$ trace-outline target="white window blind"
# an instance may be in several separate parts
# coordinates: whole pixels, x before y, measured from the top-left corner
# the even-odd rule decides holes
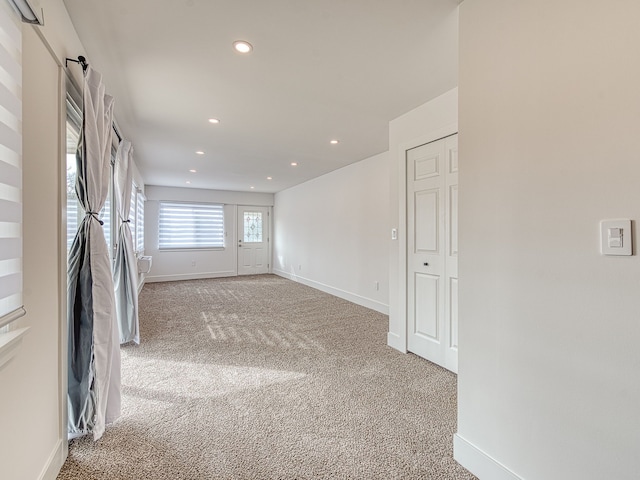
[[[161,202],[159,218],[159,249],[180,249],[213,248],[224,247],[224,212],[223,205],[217,204],[195,203],[179,203]]]
[[[67,100],[66,144],[66,182],[67,204],[66,216],[67,226],[67,254],[70,249],[78,229],[78,227],[84,215],[84,211],[79,204],[75,191],[76,175],[76,154],[82,121],[80,109],[75,104],[72,99],[68,95]]]
[[[136,252],[140,254],[144,253],[144,205],[145,199],[144,194],[140,191],[136,191],[136,209],[135,232],[135,241],[136,239],[135,248]]]
[[[135,246],[136,222],[136,197],[137,189],[136,185],[132,181],[131,192],[129,210],[128,214],[129,226],[134,244]]]
[[[22,173],[21,169],[22,155],[22,80],[21,27],[17,16],[6,2],[1,2],[0,9],[0,328],[24,314],[22,299]]]
[[[109,187],[109,193],[107,197],[104,205],[102,209],[99,213],[99,218],[103,223],[103,229],[104,235],[107,245],[112,253],[110,254],[113,259],[111,228],[111,219],[112,215],[111,206],[111,197],[112,185],[110,182]]]

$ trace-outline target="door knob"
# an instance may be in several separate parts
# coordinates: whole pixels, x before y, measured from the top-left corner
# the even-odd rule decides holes
[[[429,265],[428,262],[423,262],[425,263],[422,265],[427,266]]]

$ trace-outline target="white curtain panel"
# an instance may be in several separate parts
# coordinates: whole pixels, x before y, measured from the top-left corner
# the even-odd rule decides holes
[[[85,72],[83,94],[83,123],[76,155],[77,165],[76,194],[86,214],[80,225],[69,254],[68,287],[69,344],[69,377],[68,381],[69,433],[71,438],[92,433],[95,441],[104,433],[106,425],[120,416],[120,356],[115,308],[115,302],[109,250],[98,215],[106,200],[109,188],[113,109],[113,98],[106,94],[101,75],[90,67]]]
[[[120,143],[117,154],[114,173],[115,185],[115,203],[119,220],[117,245],[115,254],[114,273],[115,298],[118,323],[120,344],[131,342],[140,343],[138,314],[137,275],[137,266],[129,218],[132,187],[132,161],[133,149],[130,142],[124,140]]]

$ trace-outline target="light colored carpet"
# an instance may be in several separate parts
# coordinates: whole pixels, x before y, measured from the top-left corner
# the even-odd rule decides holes
[[[97,443],[86,437],[71,442],[69,457],[57,479],[61,480],[302,479],[329,478],[354,479],[474,479],[452,458],[452,436],[456,429],[456,375],[413,355],[404,355],[386,346],[388,317],[275,275],[147,284],[140,295],[141,345],[123,347],[123,415]]]

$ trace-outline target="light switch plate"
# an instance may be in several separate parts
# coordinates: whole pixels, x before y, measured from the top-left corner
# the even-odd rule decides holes
[[[632,242],[633,244],[631,225],[631,220],[625,219],[617,219],[613,220],[604,220],[600,222],[601,252],[603,255],[626,256],[632,255]]]

